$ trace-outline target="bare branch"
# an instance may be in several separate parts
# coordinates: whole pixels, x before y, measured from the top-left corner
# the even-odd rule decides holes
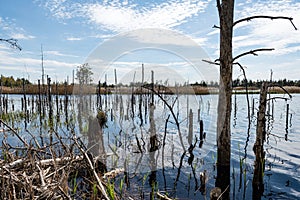
[[[215,28],[220,29],[220,26],[215,25],[211,28]]]
[[[202,61],[207,63],[216,65],[220,65],[220,63],[215,62],[203,59],[202,60]]]
[[[247,79],[245,70],[243,66],[239,63],[233,63],[234,65],[238,65],[240,68],[242,70],[245,81],[246,97],[248,109],[248,126],[250,127],[251,122],[250,115],[250,104],[249,100],[248,85],[248,81]]]
[[[273,48],[263,48],[259,49],[251,50],[247,52],[245,52],[233,58],[232,62],[233,62],[241,57],[245,56],[249,54],[253,54],[251,55],[257,56],[256,52],[263,51],[272,51],[276,49]]]
[[[278,87],[282,89],[289,97],[291,100],[292,96],[285,88],[280,85],[276,84],[271,84],[267,86],[270,87]]]
[[[297,28],[294,24],[292,20],[294,19],[290,17],[278,16],[275,17],[271,16],[259,15],[257,16],[253,16],[240,19],[233,23],[233,27],[234,26],[239,23],[246,21],[251,21],[253,19],[272,19],[270,20],[279,19],[285,19],[290,21],[295,30],[297,30]]]
[[[12,47],[17,49],[21,51],[22,50],[21,46],[17,43],[17,40],[12,38],[10,39],[1,39],[0,37],[0,41],[6,42],[10,44],[11,46]]]
[[[151,87],[148,87],[152,85],[151,84],[145,85],[144,85],[141,87],[149,90],[158,96],[165,104],[169,109],[175,121],[177,127],[180,140],[181,145],[183,149],[183,151],[185,151],[184,142],[183,144],[182,137],[180,129],[180,124],[173,110],[173,106],[170,106],[168,102],[163,98],[161,94],[160,94]]]
[[[18,133],[15,129],[10,126],[5,122],[1,119],[0,120],[0,125],[1,123],[13,132],[23,144],[27,147],[29,146],[26,142]]]
[[[93,164],[87,153],[78,142],[76,135],[74,133],[73,138],[73,139],[75,143],[87,161],[91,170],[92,170],[93,174],[96,179],[99,186],[101,192],[104,197],[104,199],[109,200],[108,194],[107,194],[103,184],[102,183],[97,173],[96,172]]]

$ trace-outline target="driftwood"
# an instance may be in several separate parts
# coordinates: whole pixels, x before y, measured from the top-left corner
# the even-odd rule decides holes
[[[2,187],[0,194],[0,199],[76,199],[80,198],[97,199],[110,199],[107,193],[107,185],[105,182],[105,177],[113,177],[123,172],[125,170],[119,169],[104,173],[97,166],[110,155],[101,150],[101,154],[93,155],[79,137],[78,139],[75,134],[70,134],[64,141],[55,131],[51,132],[53,141],[47,146],[39,144],[39,141],[30,133],[31,139],[34,142],[34,146],[22,138],[18,132],[13,130],[10,126],[1,120],[4,125],[14,133],[21,142],[21,146],[15,147],[10,145],[5,139],[2,141],[0,163],[0,187]],[[119,199],[116,192],[113,199]],[[99,123],[104,121],[98,116]]]

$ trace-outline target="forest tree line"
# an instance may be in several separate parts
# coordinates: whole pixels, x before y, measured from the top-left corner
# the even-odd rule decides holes
[[[247,83],[245,79],[236,79],[232,81],[232,86],[235,87],[243,87],[247,84],[248,87],[255,87],[260,88],[263,82],[265,82],[265,80],[255,80],[257,81],[251,80],[247,80]],[[278,80],[273,80],[272,83],[276,85],[283,86],[296,86],[300,87],[300,80],[294,80],[280,79]],[[197,86],[210,87],[214,87],[218,86],[218,83],[213,81],[209,82],[202,81],[199,83],[197,82],[193,84],[190,85],[193,86]]]
[[[24,83],[25,85],[29,85],[33,84],[27,79],[23,78],[16,78],[16,79],[12,76],[8,77],[1,75],[0,80],[0,86],[13,87],[21,87],[23,84]]]
[[[0,80],[0,86],[13,87],[20,87],[23,85],[23,81],[25,85],[32,85],[33,83],[28,80],[29,79],[21,78],[15,78],[12,76],[5,76],[1,75]],[[276,85],[283,86],[296,86],[300,87],[300,80],[294,80],[280,79],[278,80],[273,80],[272,83]],[[218,82],[214,81],[207,82],[205,81],[199,81],[201,82],[196,82],[188,85],[192,86],[213,87],[218,87]],[[255,87],[260,88],[262,84],[265,80],[255,80],[257,81],[252,80],[248,80],[247,83],[248,87]],[[235,87],[244,87],[246,83],[245,79],[236,79],[232,81],[232,86]],[[130,83],[129,85],[120,83],[116,86],[130,86],[128,87],[141,85],[141,83]],[[115,87],[115,85],[113,84],[108,84],[106,82],[102,83],[101,82],[101,87]],[[182,85],[179,86],[185,86],[188,84],[186,83]],[[60,84],[64,84],[66,83],[62,83]]]

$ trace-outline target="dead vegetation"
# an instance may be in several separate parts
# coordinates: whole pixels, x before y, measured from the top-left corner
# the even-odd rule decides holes
[[[1,190],[0,195],[0,199],[113,199],[119,199],[113,190],[108,194],[109,189],[106,184],[105,177],[109,177],[113,172],[107,172],[100,161],[102,157],[108,155],[102,155],[97,157],[93,157],[80,139],[74,134],[64,138],[55,133],[55,131],[49,132],[50,136],[49,144],[45,146],[40,145],[34,136],[29,140],[20,141],[18,146],[13,146],[6,141],[6,134],[19,134],[9,128],[5,131],[1,132],[2,137],[4,138],[0,147],[1,151],[0,168],[0,184]],[[123,170],[118,170],[119,174]]]

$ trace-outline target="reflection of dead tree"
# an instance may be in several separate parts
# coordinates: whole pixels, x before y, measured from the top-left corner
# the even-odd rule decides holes
[[[21,51],[22,50],[21,46],[17,43],[17,40],[12,38],[10,39],[4,39],[0,38],[0,41],[6,42],[10,44],[12,48],[15,48]]]
[[[167,189],[166,183],[165,170],[165,163],[164,165],[165,159],[164,155],[165,151],[165,143],[166,145],[165,139],[166,141],[167,128],[170,116],[170,114],[169,114],[165,122],[165,126],[163,139],[162,146],[162,171],[164,183],[164,187],[166,191]]]

